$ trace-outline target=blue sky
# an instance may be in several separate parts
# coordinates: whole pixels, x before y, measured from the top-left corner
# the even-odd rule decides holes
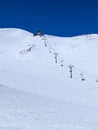
[[[98,0],[0,0],[0,28],[6,28],[6,27],[26,29],[25,30],[35,33],[39,30],[44,30],[42,31],[46,34],[61,36],[70,36],[93,33],[98,33]]]

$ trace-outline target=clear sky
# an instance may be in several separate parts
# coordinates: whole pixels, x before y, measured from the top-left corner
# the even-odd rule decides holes
[[[72,36],[76,35],[94,33],[98,33],[98,0],[0,0],[0,28],[4,28],[8,27],[15,28],[19,28],[24,29],[31,32],[35,33],[39,30],[41,30],[46,34],[61,36]]]

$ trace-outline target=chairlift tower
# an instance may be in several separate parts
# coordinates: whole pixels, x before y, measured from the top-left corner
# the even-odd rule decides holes
[[[57,59],[58,53],[56,53],[58,52],[54,53],[55,63],[57,63]]]
[[[85,81],[83,74],[84,73],[80,73],[81,77],[81,80],[84,81]]]
[[[69,65],[68,66],[70,70],[69,73],[70,71],[70,78],[74,77],[73,76],[72,74],[72,70],[74,66],[74,65],[71,64]]]
[[[44,40],[44,44],[46,48],[47,46],[47,38],[44,36],[42,40]]]

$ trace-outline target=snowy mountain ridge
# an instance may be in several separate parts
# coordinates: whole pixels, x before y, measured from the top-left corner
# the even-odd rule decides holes
[[[98,34],[94,34],[84,35],[73,37],[60,37],[47,35],[37,36],[33,36],[33,34],[24,30],[18,29],[11,28],[7,29],[0,29],[0,91],[1,93],[0,98],[0,115],[4,118],[0,118],[0,130],[33,130],[66,130],[98,130],[98,109],[98,105],[97,101],[98,97],[98,64],[97,60],[98,52]]]

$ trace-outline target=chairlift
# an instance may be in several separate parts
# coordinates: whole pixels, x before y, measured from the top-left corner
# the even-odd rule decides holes
[[[85,79],[83,78],[80,80],[85,81]]]
[[[65,61],[61,60],[61,65],[63,68],[63,62]]]
[[[80,73],[81,77],[81,81],[85,81],[85,78],[83,77],[83,73]]]
[[[96,82],[98,82],[98,79],[96,79]]]

